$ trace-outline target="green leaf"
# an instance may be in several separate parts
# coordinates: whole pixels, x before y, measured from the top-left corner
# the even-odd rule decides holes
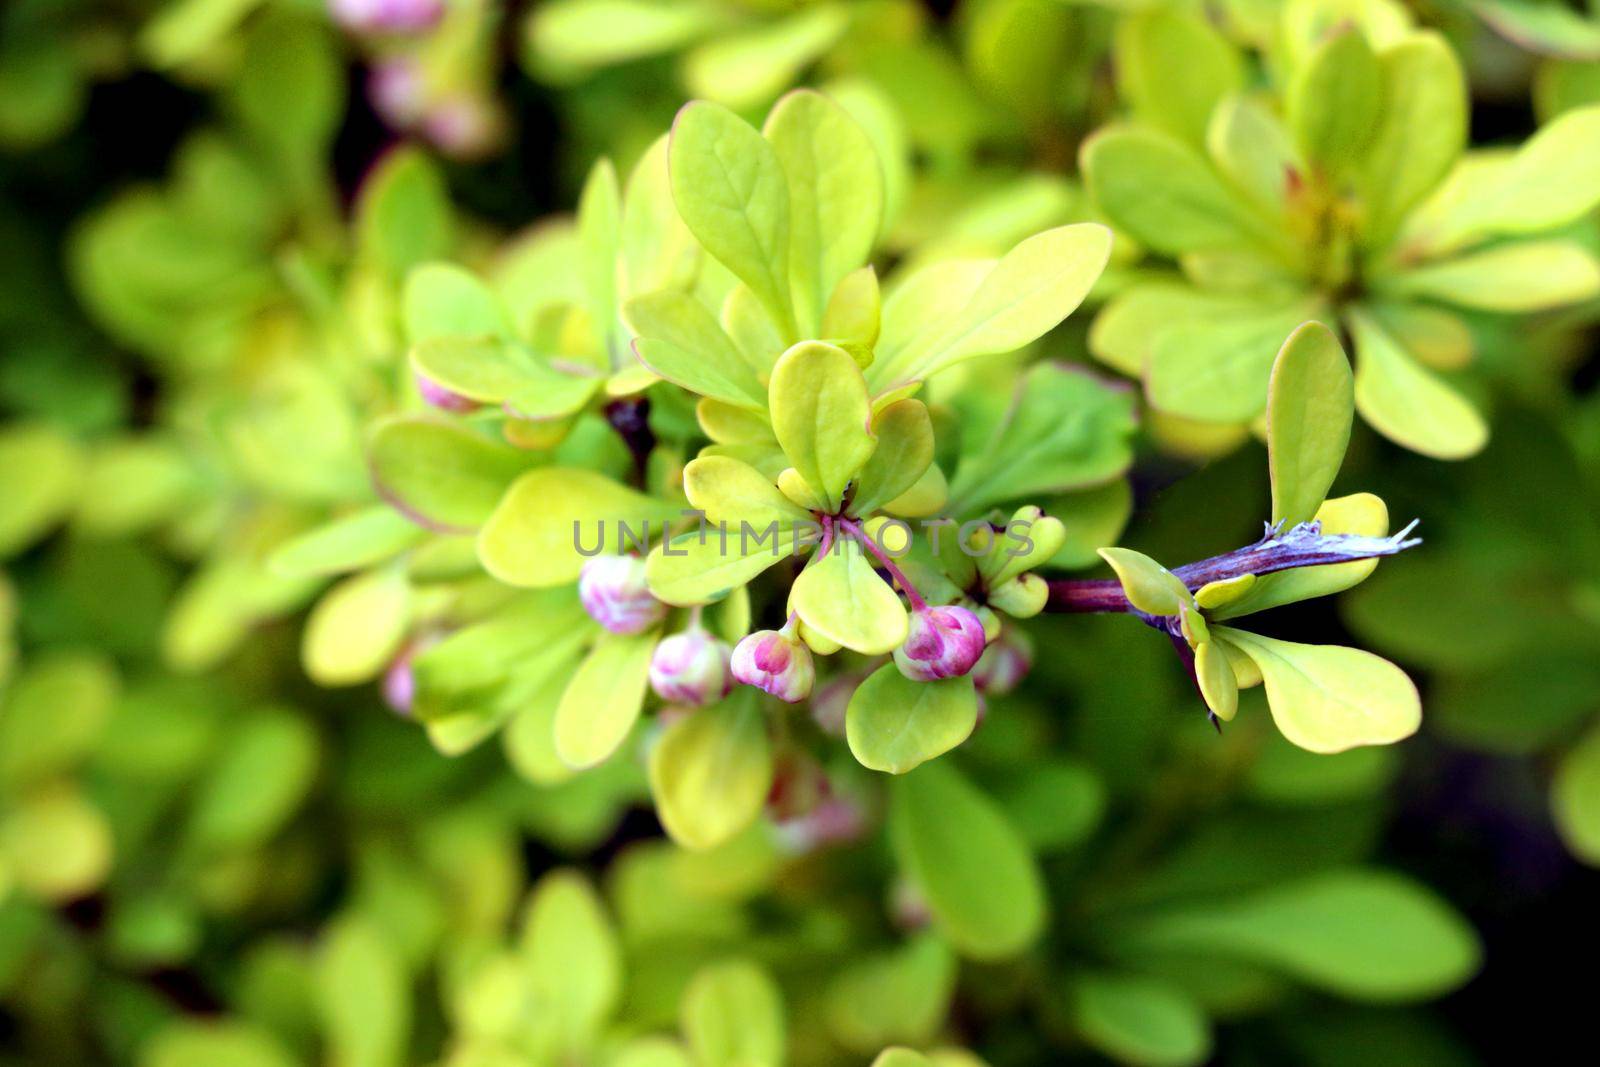
[[[1222,174],[1259,206],[1279,215],[1287,208],[1291,174],[1303,173],[1305,168],[1280,117],[1260,100],[1244,94],[1237,94],[1221,101],[1211,116],[1205,143],[1209,156]]]
[[[612,343],[617,321],[617,278],[622,206],[621,194],[615,169],[610,160],[602,158],[593,165],[580,195],[577,211],[577,227],[582,255],[580,265],[591,326],[610,364],[617,357]]]
[[[630,299],[623,314],[637,338],[633,345],[640,359],[659,375],[697,394],[753,411],[765,410],[767,394],[753,366],[734,345],[710,311],[694,297],[676,291],[661,291]]]
[[[703,512],[708,523],[729,527],[729,534],[742,531],[742,524],[747,524],[757,533],[775,526],[781,531],[792,530],[797,524],[813,522],[811,514],[793,503],[768,479],[747,464],[725,456],[704,456],[690,462],[683,470],[684,492],[693,507]]]
[[[794,582],[790,597],[791,607],[810,628],[842,646],[865,655],[881,655],[891,652],[905,641],[909,620],[898,595],[878,576],[860,544],[837,538],[827,552],[814,558]]]
[[[1114,56],[1118,87],[1138,120],[1198,146],[1202,144],[1214,108],[1226,96],[1244,86],[1244,68],[1236,48],[1198,12],[1156,7],[1123,16],[1116,30]]]
[[[876,344],[881,328],[881,295],[878,277],[874,268],[869,264],[848,273],[839,282],[828,299],[822,318],[820,330],[823,337],[843,340],[869,349]]]
[[[933,1037],[944,1021],[956,979],[956,960],[947,946],[935,936],[924,933],[893,950],[851,963],[833,978],[826,991],[826,1015],[830,1031],[847,1049],[868,1054],[896,1041],[922,1045]]]
[[[1359,177],[1365,193],[1372,244],[1376,245],[1395,233],[1404,215],[1444,179],[1461,155],[1467,139],[1468,99],[1465,77],[1454,51],[1438,33],[1415,33],[1378,53],[1383,101]]]
[[[405,1060],[411,1025],[411,992],[408,976],[392,942],[377,925],[355,914],[339,919],[324,936],[316,964],[316,1004],[327,1040],[327,1062],[333,1067],[399,1067]]]
[[[593,470],[552,467],[528,471],[512,483],[478,534],[478,555],[487,571],[507,584],[538,588],[560,585],[576,580],[587,557],[603,551],[621,553],[628,544],[622,526],[643,538],[678,512],[677,507],[635,491]]]
[[[1551,121],[1524,144],[1507,164],[1493,172],[1493,180],[1480,184],[1454,212],[1454,222],[1463,233],[1528,234],[1565,225],[1590,212],[1600,201],[1600,186],[1592,179],[1600,164],[1600,103],[1570,111]]]
[[[751,289],[787,339],[796,332],[789,282],[790,207],[787,180],[774,148],[757,132],[727,108],[702,100],[685,105],[674,121],[669,149],[670,174],[674,198],[682,219],[705,249]]]
[[[427,155],[416,147],[403,146],[385,155],[362,184],[356,207],[357,244],[362,254],[397,284],[416,265],[446,256],[455,244],[455,221],[444,179]]]
[[[549,366],[520,344],[485,336],[444,335],[425,340],[410,351],[412,369],[439,385],[472,401],[505,406],[519,418],[533,420],[561,419],[578,413],[603,384],[599,376],[567,372]]]
[[[427,417],[401,417],[379,422],[368,441],[368,452],[373,478],[380,494],[401,513],[422,526],[450,532],[470,532],[490,518],[510,483],[533,461],[527,454],[493,441],[458,423]]]
[[[1600,261],[1575,241],[1543,240],[1509,244],[1408,270],[1389,279],[1386,288],[1403,296],[1431,298],[1464,307],[1504,313],[1521,313],[1539,311],[1588,300],[1600,294]]]
[[[934,433],[927,406],[920,401],[910,399],[895,402],[878,411],[873,418],[872,433],[877,439],[876,447],[860,473],[851,502],[853,514],[867,515],[910,490],[933,463],[935,446]]]
[[[1477,410],[1435,373],[1420,365],[1370,315],[1353,308],[1347,315],[1357,354],[1354,394],[1357,410],[1374,429],[1402,446],[1439,459],[1460,459],[1477,453],[1488,441],[1488,426]]]
[[[309,677],[321,685],[331,687],[357,685],[374,679],[388,666],[404,640],[410,625],[412,592],[403,570],[387,568],[349,577],[326,592],[307,618],[302,644],[302,659]]]
[[[1159,616],[1176,616],[1185,606],[1193,603],[1193,598],[1184,582],[1150,557],[1131,549],[1116,547],[1101,548],[1098,554],[1112,567],[1128,598],[1135,608],[1148,614]]]
[[[1237,709],[1239,685],[1226,651],[1210,640],[1203,640],[1194,648],[1195,656],[1194,666],[1196,681],[1205,702],[1211,712],[1223,721],[1231,721]]]
[[[1405,878],[1384,871],[1335,871],[1244,896],[1179,908],[1143,921],[1126,935],[1126,944],[1147,951],[1207,954],[1264,966],[1315,987],[1354,1000],[1389,1002],[1431,999],[1462,984],[1480,966],[1480,948],[1469,925],[1432,892]]]
[[[691,50],[682,62],[682,78],[689,96],[706,98],[733,108],[748,109],[760,106],[800,80],[804,68],[821,57],[850,25],[850,11],[836,4],[819,4],[753,24],[752,28],[721,35]],[[728,25],[725,10],[719,8],[719,25]]]
[[[738,959],[706,966],[694,974],[684,995],[681,1011],[681,1025],[698,1067],[779,1067],[785,1059],[785,1022],[781,991],[771,977],[758,965]]]
[[[5,486],[0,512],[0,560],[27,547],[64,519],[76,502],[83,470],[83,458],[79,449],[70,439],[45,425],[8,425],[0,434],[0,479]]]
[[[13,789],[72,770],[90,754],[112,717],[118,690],[118,677],[113,663],[90,653],[51,652],[28,661],[6,688],[0,701],[0,786]]]
[[[0,870],[5,872],[7,884],[49,902],[62,904],[85,897],[101,887],[112,868],[115,846],[106,815],[68,783],[57,783],[29,792],[17,800],[8,799],[6,809],[0,815]]]
[[[1151,1067],[1186,1067],[1204,1062],[1211,1053],[1210,1023],[1197,1003],[1176,987],[1152,978],[1105,973],[1076,975],[1067,989],[1073,1025],[1086,1043],[1120,1063]]]
[[[700,248],[683,222],[673,201],[668,170],[668,146],[671,135],[663,134],[645,152],[629,176],[624,193],[621,239],[623,294],[641,294],[668,288],[687,288],[692,285],[700,266]]]
[[[940,1067],[935,1061],[912,1049],[901,1046],[884,1048],[872,1062],[871,1067]]]
[[[980,960],[1008,958],[1022,952],[1042,931],[1046,918],[1046,900],[1041,876],[1035,860],[995,802],[960,775],[949,760],[939,760],[892,780],[888,821],[891,843],[902,871],[919,887],[934,917],[936,927],[961,954]]]
[[[345,111],[345,72],[331,27],[316,19],[273,14],[249,25],[243,56],[225,97],[251,141],[260,147],[267,166],[279,172],[300,198],[322,197],[327,154]]]
[[[1561,4],[1529,2],[1525,0],[1473,0],[1469,5],[1491,28],[1521,49],[1542,55],[1589,62],[1600,60],[1600,29],[1591,13],[1590,19]]]
[[[555,714],[555,751],[571,767],[582,769],[595,766],[609,758],[627,738],[639,716],[647,693],[649,664],[660,634],[652,632],[636,635],[605,635],[598,641],[564,691]]]
[[[1107,790],[1098,777],[1084,765],[1066,759],[1052,759],[1029,766],[1027,771],[999,787],[998,797],[1009,820],[1029,847],[1042,855],[1063,851],[1085,842],[1099,825],[1107,807]]]
[[[847,486],[872,456],[876,443],[870,428],[873,415],[866,382],[854,359],[842,349],[824,342],[804,341],[782,354],[773,370],[769,391],[769,404],[775,437],[790,461],[814,491],[825,500],[831,510],[837,510]]]
[[[1582,861],[1592,866],[1600,865],[1600,731],[1592,730],[1561,758],[1552,784],[1551,805],[1556,826],[1569,849]]]
[[[625,63],[675,50],[716,28],[720,11],[712,3],[686,2],[663,4],[646,0],[552,0],[529,11],[528,42],[530,61],[541,71],[564,80],[589,70]]]
[[[543,876],[531,892],[518,950],[528,978],[528,991],[535,1025],[554,1034],[557,1048],[570,1055],[589,1046],[619,1002],[623,979],[621,949],[603,903],[589,882],[575,870],[559,869]]]
[[[192,1017],[169,1023],[147,1041],[139,1051],[138,1067],[213,1067],[218,1064],[227,1064],[231,1067],[297,1067],[298,1062],[269,1031],[245,1021],[192,1021]]]
[[[844,277],[867,261],[877,236],[883,212],[884,178],[873,144],[859,124],[840,106],[816,91],[802,89],[789,92],[773,108],[763,129],[787,178],[790,222],[789,273],[802,334],[814,336],[831,295]]]
[[[1015,351],[1051,331],[1078,307],[1103,272],[1111,251],[1111,230],[1097,223],[1080,223],[1047,230],[1024,239],[988,271],[957,314],[934,317],[901,348],[887,348],[870,369],[875,392],[923,379],[967,359]]]
[[[662,824],[674,841],[687,848],[704,851],[731,840],[758,818],[766,801],[773,775],[772,753],[761,709],[749,687],[741,687],[730,697],[711,707],[700,709],[670,724],[649,753],[649,783]]]
[[[1153,339],[1144,373],[1150,403],[1164,412],[1205,421],[1246,421],[1260,414],[1266,402],[1271,367],[1285,337],[1303,323],[1320,315],[1318,301],[1299,300],[1285,305],[1265,304],[1242,310],[1232,318],[1185,321],[1160,330]]]
[[[325,523],[289,540],[275,550],[269,560],[270,567],[278,573],[293,577],[329,576],[361,569],[391,558],[421,542],[427,534],[387,505],[378,504],[366,507]]]
[[[1288,338],[1273,365],[1268,391],[1267,438],[1273,502],[1272,521],[1291,527],[1310,520],[1317,513],[1343,462],[1354,414],[1353,374],[1335,333],[1319,322],[1305,323]]]
[[[1383,112],[1383,76],[1379,61],[1364,33],[1353,25],[1321,42],[1293,74],[1285,96],[1288,124],[1304,157],[1328,173],[1341,174],[1361,168]]]
[[[1415,685],[1397,666],[1373,654],[1353,648],[1301,644],[1273,639],[1226,627],[1216,627],[1213,634],[1246,654],[1261,671],[1273,717],[1282,735],[1295,744],[1312,752],[1333,753],[1361,745],[1389,744],[1409,736],[1421,725],[1421,704]]]
[[[1028,370],[1016,387],[1014,401],[981,449],[962,459],[950,488],[952,513],[977,514],[998,503],[1066,492],[1108,482],[1123,473],[1132,461],[1132,436],[1136,426],[1134,395],[1129,389],[1105,382],[1073,365],[1041,362]]]
[[[1095,134],[1083,147],[1082,166],[1093,197],[1113,223],[1155,251],[1173,255],[1189,252],[1250,246],[1263,242],[1261,225],[1195,150],[1173,137],[1151,130],[1115,128]]]
[[[743,536],[745,531],[729,529],[724,543],[720,532],[708,529],[679,535],[657,546],[647,559],[647,581],[654,596],[670,604],[685,606],[709,603],[720,599],[731,590],[740,587],[798,550],[807,535],[797,531],[758,541],[756,535]]]
[[[462,267],[447,263],[429,262],[413,268],[406,277],[402,308],[407,341],[413,346],[435,338],[450,337],[484,338],[489,337],[510,338],[510,324],[499,298],[475,275]]]
[[[315,731],[298,715],[283,709],[266,709],[236,720],[229,726],[225,746],[215,755],[196,791],[189,817],[187,840],[197,849],[220,852],[237,851],[262,843],[279,830],[310,791],[317,767],[319,746]]]
[[[892,662],[877,669],[852,694],[846,712],[846,736],[853,754],[864,767],[900,775],[956,747],[969,737],[976,724],[977,699],[970,675],[930,682],[919,682],[906,678]]]
[[[140,532],[156,524],[174,518],[193,497],[197,482],[191,458],[175,444],[155,437],[115,441],[94,451],[82,475],[80,499],[73,520],[74,528],[98,537],[115,537]]]

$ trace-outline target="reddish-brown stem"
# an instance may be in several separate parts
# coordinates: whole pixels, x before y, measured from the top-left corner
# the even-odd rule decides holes
[[[877,545],[869,535],[852,521],[841,518],[836,523],[848,533],[870,553],[889,574],[907,598],[913,610],[918,611],[926,609],[926,602],[889,555]]]
[[[1249,574],[1258,576],[1301,567],[1330,565],[1392,555],[1420,543],[1420,539],[1408,538],[1415,522],[1388,538],[1341,534],[1322,535],[1319,524],[1311,521],[1285,531],[1270,529],[1260,542],[1172,569],[1174,573],[1192,593],[1208,584]],[[1060,613],[1137,613],[1116,579],[1071,579],[1051,581],[1045,611]]]

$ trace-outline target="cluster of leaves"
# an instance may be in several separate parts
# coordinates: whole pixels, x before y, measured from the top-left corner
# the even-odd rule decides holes
[[[1090,346],[1099,360],[1143,380],[1152,406],[1168,414],[1209,422],[1249,422],[1265,409],[1267,370],[1286,331],[1310,318],[1341,328],[1355,340],[1357,407],[1370,425],[1404,447],[1449,460],[1481,450],[1489,432],[1482,414],[1444,375],[1472,361],[1472,331],[1452,308],[1523,315],[1600,297],[1600,260],[1561,229],[1589,215],[1600,198],[1593,176],[1600,137],[1600,108],[1579,108],[1555,120],[1515,151],[1464,151],[1469,104],[1456,53],[1437,34],[1415,28],[1400,5],[1370,4],[1334,23],[1340,8],[1314,0],[1287,3],[1280,28],[1259,60],[1269,75],[1266,86],[1253,85],[1248,56],[1202,19],[1179,11],[1159,10],[1127,20],[1118,43],[1118,74],[1132,109],[1132,124],[1099,132],[1083,147],[1083,170],[1097,202],[1115,224],[1151,251],[1177,261],[1180,276],[1144,278],[1121,291],[1097,320]],[[1191,72],[1181,81],[1167,74],[1181,64]]]
[[[1417,687],[1373,653],[1324,643],[1326,612],[1241,618],[1351,589],[1344,621],[1362,641],[1423,669],[1435,737],[1508,755],[1553,753],[1549,807],[1572,852],[1600,863],[1600,749],[1593,718],[1600,525],[1580,507],[1600,486],[1600,404],[1568,396],[1568,374],[1599,297],[1596,50],[1571,10],[1498,0],[1418,19],[1384,0],[1120,7],[971,0],[946,22],[912,1],[563,0],[538,4],[233,0],[75,4],[0,13],[0,148],[33,150],[0,161],[0,227],[10,249],[0,301],[0,1025],[26,1062],[481,1067],[1043,1063],[1088,1053],[1126,1064],[1351,1060],[1379,1044],[1432,1064],[1474,1060],[1414,1004],[1449,993],[1480,968],[1477,935],[1433,889],[1378,865],[1400,764],[1394,747],[1422,722]],[[75,129],[95,81],[151,69],[205,101],[154,180],[86,182],[62,249],[24,204],[105,129]],[[576,178],[571,217],[532,203],[501,228],[454,206],[471,162],[527,137],[503,63],[519,61],[567,124],[549,169]],[[1466,149],[1468,87],[1492,76],[1477,18],[1537,55],[1538,128],[1519,147]],[[336,185],[334,159],[369,123],[345,86],[364,82],[378,116],[414,141],[373,158],[353,193]],[[1428,548],[1376,567],[1412,544],[1360,479],[1427,520]],[[1151,498],[1125,536],[1137,485],[1238,449]],[[728,666],[733,647],[784,651],[783,668]],[[1090,358],[1143,383],[1143,395],[1090,369]]]

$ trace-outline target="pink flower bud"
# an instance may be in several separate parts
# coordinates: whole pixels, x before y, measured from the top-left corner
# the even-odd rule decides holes
[[[429,107],[421,122],[423,132],[436,147],[449,156],[460,159],[472,159],[484,156],[497,146],[501,131],[500,118],[489,104],[471,95],[457,94],[439,100]]]
[[[911,613],[908,635],[903,645],[894,651],[894,659],[902,674],[915,681],[932,681],[965,675],[974,667],[985,649],[984,626],[973,611],[959,606],[924,607]]]
[[[585,562],[580,574],[578,585],[580,599],[587,613],[609,632],[622,635],[641,633],[660,622],[667,615],[668,607],[651,595],[646,581],[644,560],[635,556],[597,556]]]
[[[716,702],[726,695],[732,686],[729,672],[730,650],[728,645],[702,630],[696,629],[668,636],[657,645],[649,669],[650,682],[657,695],[669,702],[700,706]]]
[[[418,372],[414,372],[413,376],[420,394],[425,402],[431,406],[440,410],[456,413],[469,412],[479,407],[478,403],[447,388]]]
[[[818,727],[828,735],[841,738],[845,736],[845,721],[848,705],[856,690],[865,679],[866,674],[851,673],[834,677],[817,690],[811,702],[812,717]]]
[[[412,666],[414,650],[408,648],[395,658],[387,669],[382,680],[381,689],[385,701],[394,712],[405,718],[411,717],[416,686]]]
[[[734,649],[731,660],[732,675],[740,682],[757,687],[785,702],[796,703],[810,695],[815,679],[814,661],[810,650],[803,642],[780,631],[764,630],[748,634]]]
[[[442,0],[329,0],[330,12],[335,21],[348,30],[359,33],[395,34],[414,33],[429,29],[439,21],[444,11]]]
[[[403,57],[383,61],[373,66],[367,79],[367,95],[375,111],[391,128],[405,129],[420,121],[425,109],[425,95],[422,75],[416,63]]]
[[[1012,692],[1029,672],[1033,663],[1033,644],[1027,634],[1016,627],[1008,625],[1002,631],[998,639],[987,646],[972,672],[974,680],[980,691],[995,696],[1002,696]]]

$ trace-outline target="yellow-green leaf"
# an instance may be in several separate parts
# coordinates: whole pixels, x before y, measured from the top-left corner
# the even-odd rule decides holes
[[[633,635],[605,635],[594,646],[563,693],[555,713],[555,751],[567,765],[580,769],[594,766],[608,759],[626,740],[640,714],[647,691],[649,664],[660,634],[655,632]]]
[[[725,106],[701,100],[685,105],[674,122],[669,145],[669,170],[674,199],[682,219],[705,249],[749,287],[787,338],[796,335],[789,281],[790,204],[787,180],[776,152],[766,139]]]
[[[843,278],[868,259],[877,235],[883,210],[884,178],[873,144],[859,124],[838,104],[811,89],[791,91],[774,106],[763,129],[776,154],[787,180],[790,209],[790,275],[801,332],[814,337],[832,293]]]
[[[906,640],[908,617],[898,595],[876,573],[860,545],[852,541],[836,540],[827,553],[813,560],[793,583],[790,604],[807,626],[840,645],[866,655],[888,654]]]
[[[1157,616],[1173,616],[1179,614],[1182,607],[1192,602],[1192,597],[1184,583],[1164,567],[1149,557],[1134,550],[1118,547],[1100,548],[1099,554],[1113,569],[1129,600],[1138,610]]]
[[[319,684],[332,687],[361,684],[378,676],[397,652],[409,628],[412,594],[403,570],[386,568],[350,577],[331,588],[314,607],[306,623],[301,654],[308,675]]]
[[[693,507],[703,512],[710,524],[728,527],[729,534],[741,534],[746,523],[756,534],[776,526],[780,531],[791,530],[796,524],[814,521],[810,512],[795,504],[769,479],[749,465],[725,456],[704,456],[690,462],[683,471],[684,491]]]
[[[1344,459],[1354,413],[1353,378],[1349,363],[1335,334],[1323,324],[1310,321],[1289,336],[1274,364],[1268,388],[1267,437],[1273,506],[1272,521],[1291,527],[1311,519],[1323,502]]]
[[[845,489],[871,456],[876,443],[870,430],[871,406],[866,382],[855,360],[846,351],[828,343],[809,341],[793,346],[780,357],[774,368],[769,389],[769,406],[776,438],[792,464],[831,508],[838,508]]]
[[[933,462],[935,442],[932,424],[926,405],[918,400],[899,400],[879,410],[873,418],[873,432],[877,439],[877,445],[866,465],[862,468],[851,504],[853,514],[866,515],[904,494],[918,482]]]
[[[687,848],[705,850],[733,839],[760,815],[772,782],[772,754],[761,709],[749,687],[742,687],[730,697],[711,707],[699,709],[671,724],[649,752],[649,782],[662,824],[674,841]]]
[[[663,290],[630,299],[624,313],[631,329],[638,335],[634,348],[643,362],[660,375],[692,392],[757,412],[765,408],[766,393],[751,363],[742,355],[709,310],[695,298],[682,292]]]
[[[1347,315],[1357,352],[1354,393],[1357,410],[1372,427],[1400,445],[1439,459],[1461,459],[1480,451],[1488,440],[1488,427],[1481,413],[1433,372],[1415,362],[1374,319],[1357,309]]]
[[[977,699],[970,675],[923,683],[906,678],[893,662],[880,667],[855,690],[846,710],[846,737],[852,752],[863,767],[900,775],[956,747],[969,737],[976,723]]]
[[[618,553],[628,544],[622,526],[640,536],[677,514],[678,508],[638,492],[591,470],[552,467],[530,470],[511,485],[478,534],[478,555],[486,570],[508,584],[538,588],[559,585],[576,580],[587,557],[602,551]]]
[[[720,599],[732,589],[742,586],[793,553],[812,536],[809,532],[780,530],[775,538],[758,537],[762,530],[746,536],[742,529],[726,530],[726,541],[722,531],[709,527],[704,531],[694,531],[679,535],[657,546],[647,559],[646,574],[651,593],[667,603],[684,606],[704,604]]]
[[[1413,734],[1421,723],[1421,701],[1414,684],[1397,666],[1371,653],[1348,647],[1309,645],[1269,638],[1226,627],[1215,627],[1215,636],[1234,645],[1252,659],[1262,674],[1271,711],[1280,731],[1289,741],[1312,752],[1333,753],[1361,745],[1393,743]]]

